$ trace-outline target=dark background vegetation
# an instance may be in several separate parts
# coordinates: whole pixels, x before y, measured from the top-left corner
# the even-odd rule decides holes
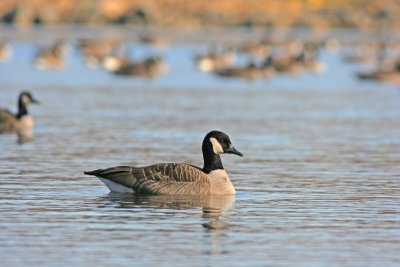
[[[72,23],[95,24],[104,24],[108,23],[115,24],[162,25],[195,27],[207,25],[226,26],[237,26],[314,27],[324,28],[341,27],[368,28],[381,27],[383,22],[388,27],[396,28],[400,26],[399,16],[400,12],[400,1],[392,0],[371,0],[367,1],[355,0],[222,0],[214,1],[192,0],[59,0],[0,0],[0,18],[2,22],[20,25],[43,24],[68,24]]]

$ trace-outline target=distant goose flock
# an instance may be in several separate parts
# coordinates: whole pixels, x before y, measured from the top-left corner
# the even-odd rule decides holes
[[[299,75],[304,72],[320,74],[326,72],[326,64],[320,59],[320,52],[324,49],[328,51],[337,51],[341,43],[337,40],[315,41],[279,40],[265,38],[258,41],[254,40],[236,43],[222,44],[212,44],[207,53],[194,54],[194,62],[199,71],[213,74],[221,78],[254,80],[259,79],[270,79],[280,74],[289,75]],[[170,67],[164,58],[154,53],[140,59],[134,59],[123,49],[129,43],[115,38],[113,39],[81,39],[77,41],[76,47],[82,57],[84,64],[91,69],[101,68],[108,72],[117,76],[136,77],[143,77],[149,79],[154,79],[167,73]],[[399,56],[385,55],[388,48],[399,54],[399,45],[395,43],[388,43],[376,41],[371,43],[363,42],[352,44],[353,49],[343,52],[343,58],[347,63],[366,64],[375,64],[375,71],[355,73],[355,77],[361,80],[373,80],[400,83]],[[39,70],[59,70],[66,67],[68,51],[67,41],[59,40],[38,50],[33,61],[34,67]],[[166,45],[169,40],[165,37],[146,34],[138,35],[138,41],[145,45],[154,46]],[[8,62],[12,53],[12,47],[9,41],[0,40],[0,63]]]

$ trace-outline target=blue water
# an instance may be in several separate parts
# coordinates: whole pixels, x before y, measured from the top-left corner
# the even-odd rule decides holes
[[[354,74],[372,67],[343,63],[341,52],[333,53],[322,51],[321,58],[328,68],[324,74],[304,73],[298,76],[279,75],[270,80],[249,81],[237,79],[227,80],[197,70],[193,60],[195,54],[207,51],[207,44],[200,42],[173,41],[165,47],[152,47],[129,40],[126,44],[132,56],[138,58],[153,54],[164,55],[170,72],[153,80],[115,77],[101,69],[87,69],[76,49],[74,35],[93,34],[86,29],[74,28],[67,31],[70,48],[67,67],[59,71],[37,71],[31,64],[37,49],[36,43],[51,43],[54,33],[6,32],[14,47],[13,56],[9,62],[0,64],[0,106],[14,110],[18,92],[23,89],[31,91],[42,104],[28,108],[35,119],[35,136],[32,142],[19,145],[14,135],[0,135],[0,249],[1,265],[8,266],[225,266],[398,266],[400,245],[400,89],[398,85],[359,81]],[[143,166],[159,162],[183,162],[202,166],[201,143],[205,134],[215,128],[229,134],[235,147],[245,154],[243,158],[227,155],[222,160],[237,191],[236,197],[153,197],[112,194],[98,179],[82,175],[83,171],[125,164]]]

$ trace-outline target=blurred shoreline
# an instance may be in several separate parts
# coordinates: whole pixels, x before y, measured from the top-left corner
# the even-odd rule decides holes
[[[163,0],[155,1],[133,0],[43,0],[1,0],[0,5],[0,21],[4,24],[23,26],[36,25],[57,25],[76,24],[99,25],[109,24],[120,25],[157,25],[194,28],[208,26],[268,27],[278,28],[283,27],[287,28],[292,27],[314,29],[345,28],[375,29],[392,28],[400,28],[400,22],[397,18],[400,14],[400,3],[395,0],[372,0],[366,5],[365,1],[351,0],[305,0],[301,1],[289,0],[280,1],[246,0],[225,0],[213,1],[187,0]]]
[[[65,40],[96,39],[141,42],[143,37],[157,37],[164,38],[170,43],[203,43],[232,45],[243,43],[243,40],[258,40],[262,37],[267,37],[271,40],[281,40],[318,41],[337,40],[343,44],[357,44],[360,42],[368,42],[372,40],[378,41],[383,40],[387,43],[400,41],[400,29],[396,28],[390,28],[382,30],[370,29],[355,30],[350,28],[315,29],[311,30],[299,27],[295,28],[267,28],[259,26],[250,28],[245,27],[206,26],[202,27],[190,28],[179,26],[137,25],[89,25],[83,24],[29,25],[20,27],[16,25],[0,24],[0,29],[2,33],[2,38],[6,40],[25,41],[46,42],[50,40]]]

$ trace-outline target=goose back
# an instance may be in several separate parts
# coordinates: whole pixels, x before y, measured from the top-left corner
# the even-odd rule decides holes
[[[0,133],[14,132],[17,131],[18,125],[18,120],[12,113],[7,110],[3,109],[0,109]]]
[[[132,188],[135,193],[158,195],[207,195],[211,194],[211,183],[209,176],[196,167],[191,165],[180,163],[163,163],[139,168],[125,166],[119,166],[106,169],[101,169],[90,172],[85,172],[85,174],[94,175],[98,177],[107,179],[117,184],[128,188]]]

